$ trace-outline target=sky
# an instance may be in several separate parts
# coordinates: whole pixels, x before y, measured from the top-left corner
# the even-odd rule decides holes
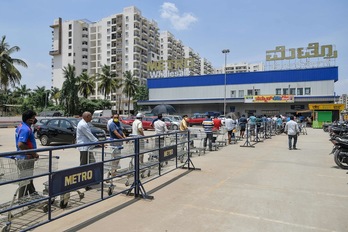
[[[224,66],[225,56],[222,52],[223,48],[230,50],[226,58],[228,63],[246,62],[251,63],[266,62],[266,50],[274,50],[276,46],[284,45],[288,48],[294,48],[307,47],[309,43],[317,42],[321,45],[335,45],[338,52],[336,63],[338,67],[339,79],[335,84],[335,94],[340,95],[348,92],[348,13],[348,0],[342,0],[233,0],[174,0],[170,1],[148,0],[25,0],[1,0],[0,29],[0,36],[5,35],[7,43],[11,46],[19,46],[21,50],[11,56],[24,60],[28,64],[28,68],[18,67],[22,75],[21,84],[33,89],[44,86],[49,89],[51,85],[51,58],[49,54],[52,43],[51,30],[50,25],[60,16],[63,21],[70,20],[87,19],[91,21],[99,21],[103,18],[122,12],[125,7],[136,6],[145,18],[155,20],[161,31],[169,31],[186,46],[190,47],[201,56],[211,61],[214,67],[219,68]]]

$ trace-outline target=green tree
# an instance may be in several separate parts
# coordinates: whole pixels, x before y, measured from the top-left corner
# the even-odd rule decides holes
[[[95,78],[94,76],[90,77],[86,72],[83,72],[78,78],[79,85],[78,90],[79,88],[79,93],[85,98],[86,98],[90,95],[95,91]]]
[[[2,38],[0,42],[0,83],[1,87],[7,89],[10,84],[13,88],[15,85],[20,83],[21,78],[21,74],[15,66],[15,65],[19,65],[25,67],[27,67],[27,65],[24,61],[20,59],[14,58],[11,56],[14,52],[20,51],[20,48],[17,46],[10,47],[10,45],[4,40],[6,40],[6,36],[2,36]]]
[[[133,98],[135,101],[134,105],[135,109],[135,111],[139,111],[144,109],[144,106],[138,106],[137,102],[140,101],[144,101],[149,99],[149,92],[147,86],[143,85],[139,85],[136,93]]]
[[[61,91],[60,100],[60,104],[65,110],[66,114],[73,115],[79,114],[78,113],[79,104],[78,91],[78,80],[75,74],[75,68],[72,64],[68,64],[68,66],[63,68],[63,71],[65,80],[63,83]]]
[[[51,95],[51,100],[54,100],[56,106],[58,105],[58,101],[60,97],[60,92],[59,88],[55,87],[53,87],[52,89],[51,87],[51,92],[50,97]]]
[[[31,90],[29,87],[28,89],[26,85],[22,85],[19,87],[15,87],[15,90],[14,91],[16,95],[17,96],[23,99],[29,96],[30,96],[31,92]]]
[[[34,105],[36,110],[41,111],[43,111],[49,104],[48,97],[49,99],[49,90],[46,90],[45,86],[39,87],[38,85],[37,87],[33,92],[30,99],[31,99],[30,105]]]
[[[138,89],[139,81],[132,73],[131,71],[127,71],[122,74],[124,75],[123,82],[123,92],[128,98],[128,114],[130,114],[130,107],[131,97],[132,99],[135,95]]]
[[[111,93],[114,92],[116,92],[117,88],[118,88],[119,82],[116,78],[116,73],[112,72],[111,73],[110,66],[106,65],[105,64],[102,68],[102,72],[97,74],[98,77],[97,80],[99,83],[99,87],[104,94],[104,99],[106,99],[106,96]]]

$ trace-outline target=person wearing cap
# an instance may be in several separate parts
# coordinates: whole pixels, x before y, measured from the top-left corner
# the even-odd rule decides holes
[[[140,113],[139,112],[136,116],[136,118],[133,123],[132,126],[132,133],[135,135],[140,135],[144,136],[144,134],[142,122],[141,119],[142,121],[142,114]]]

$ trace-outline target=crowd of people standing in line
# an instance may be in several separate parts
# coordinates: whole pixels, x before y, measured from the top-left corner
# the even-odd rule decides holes
[[[294,116],[290,116],[286,117],[281,115],[275,115],[272,117],[264,115],[256,116],[252,114],[247,117],[243,114],[240,118],[229,115],[223,120],[217,117],[212,118],[208,115],[206,115],[206,118],[202,123],[203,128],[206,135],[204,139],[204,148],[208,147],[211,152],[212,150],[212,145],[216,138],[213,136],[214,132],[218,132],[223,125],[227,131],[228,139],[228,144],[231,144],[236,138],[236,132],[239,131],[239,139],[244,139],[246,129],[249,124],[249,130],[253,133],[255,129],[260,127],[262,123],[269,122],[274,122],[276,125],[276,129],[288,135],[289,143],[289,149],[297,150],[296,146],[297,142],[297,138],[300,132],[300,127],[298,123],[302,123],[311,124],[311,117],[303,118],[305,117],[300,117],[296,119]],[[183,115],[183,118],[180,124],[180,130],[184,131],[188,130],[189,124],[189,119],[188,115]],[[293,143],[291,142],[293,139]]]

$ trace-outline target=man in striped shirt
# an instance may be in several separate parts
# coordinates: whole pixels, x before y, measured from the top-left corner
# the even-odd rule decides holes
[[[207,115],[207,117],[202,123],[204,130],[206,134],[206,138],[204,138],[204,148],[206,148],[207,144],[207,138],[209,141],[209,151],[212,151],[212,147],[213,131],[214,123],[211,119],[209,115]]]

